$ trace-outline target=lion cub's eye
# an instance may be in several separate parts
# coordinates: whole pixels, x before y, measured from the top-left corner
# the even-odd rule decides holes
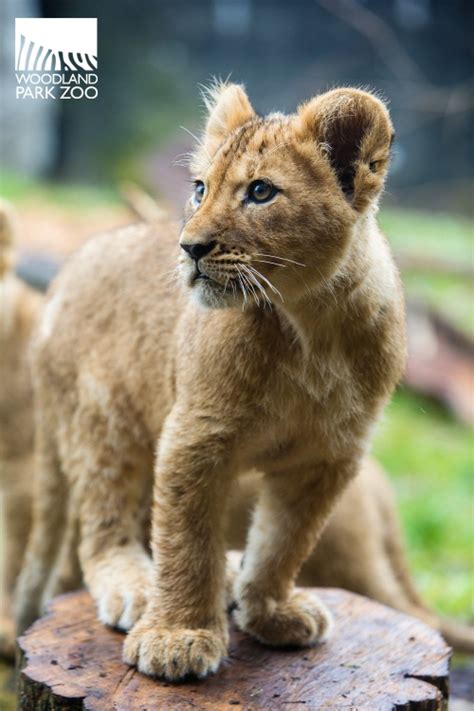
[[[203,197],[205,193],[205,186],[203,182],[199,180],[196,180],[195,183],[194,192],[192,198],[194,204],[199,205],[202,201]]]
[[[261,180],[255,180],[250,185],[248,189],[247,198],[250,201],[256,203],[264,203],[270,201],[278,191],[275,186],[267,181]]]

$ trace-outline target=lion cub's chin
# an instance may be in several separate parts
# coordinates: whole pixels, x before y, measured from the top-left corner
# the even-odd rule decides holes
[[[190,287],[191,291],[191,297],[195,303],[202,307],[210,309],[221,309],[239,306],[241,302],[240,297],[232,292],[231,288],[225,289],[224,286],[210,279],[199,279],[194,281]]]
[[[241,295],[229,286],[225,289],[224,285],[210,278],[196,279],[196,271],[194,266],[182,261],[179,265],[179,276],[185,291],[196,304],[207,309],[222,309],[241,305]]]

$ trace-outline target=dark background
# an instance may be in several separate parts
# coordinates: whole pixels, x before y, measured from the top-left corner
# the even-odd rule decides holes
[[[177,127],[182,123],[195,132],[202,114],[198,85],[216,75],[244,82],[256,109],[293,111],[299,102],[334,85],[355,85],[376,90],[389,101],[397,133],[388,197],[392,203],[463,212],[471,210],[472,196],[470,181],[473,163],[472,129],[473,91],[473,25],[474,3],[467,0],[369,0],[358,3],[345,0],[148,0],[43,0],[29,3],[35,14],[51,17],[98,16],[99,38],[99,98],[94,101],[56,101],[51,120],[55,146],[36,171],[57,179],[99,183],[137,177],[154,191],[174,200],[173,190],[178,189],[172,165],[174,155],[188,149],[190,137]],[[168,165],[173,174],[167,186],[164,174]]]

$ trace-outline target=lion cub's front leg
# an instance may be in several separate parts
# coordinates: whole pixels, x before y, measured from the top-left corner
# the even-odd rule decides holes
[[[228,635],[225,607],[225,551],[224,522],[225,503],[230,483],[230,457],[231,445],[224,425],[215,418],[195,418],[175,408],[168,418],[161,436],[156,466],[152,526],[152,550],[156,568],[154,585],[146,612],[127,637],[124,648],[124,661],[137,666],[141,672],[175,681],[190,676],[204,677],[216,671],[227,649]]]
[[[239,627],[264,643],[275,646],[303,646],[315,644],[327,638],[332,624],[330,614],[317,597],[307,592],[293,592],[293,584],[301,566],[312,550],[332,508],[337,496],[357,469],[357,463],[347,462],[322,462],[308,469],[265,477],[249,535],[242,568],[234,584],[235,609],[234,616]]]

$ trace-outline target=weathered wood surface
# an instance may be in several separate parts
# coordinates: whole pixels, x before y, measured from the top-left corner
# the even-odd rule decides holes
[[[444,709],[447,700],[450,650],[437,633],[419,621],[357,595],[340,590],[322,589],[316,592],[334,613],[336,622],[333,636],[325,644],[306,650],[272,650],[261,645],[236,630],[232,630],[229,657],[216,675],[205,680],[176,685],[145,677],[121,661],[122,634],[106,628],[97,622],[93,602],[85,591],[63,595],[53,602],[47,615],[36,623],[19,641],[19,709],[38,711],[72,709],[86,709],[90,711],[148,711],[175,709],[203,709],[217,711],[234,708],[250,711],[268,711],[293,708],[339,710],[363,710]]]

